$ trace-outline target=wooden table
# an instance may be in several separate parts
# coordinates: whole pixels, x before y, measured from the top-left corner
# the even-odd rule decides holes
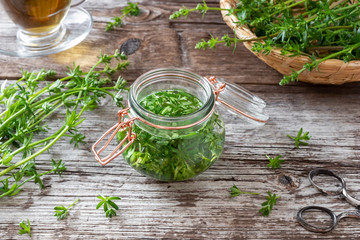
[[[135,238],[242,239],[307,239],[312,238],[335,239],[360,239],[359,219],[344,219],[331,233],[319,234],[308,232],[296,222],[296,212],[306,205],[319,205],[329,207],[337,213],[355,209],[345,201],[333,196],[324,196],[310,185],[306,175],[312,169],[318,167],[334,170],[346,179],[350,193],[359,199],[360,179],[360,115],[359,111],[360,97],[360,85],[355,83],[338,86],[319,86],[302,83],[297,83],[286,86],[278,86],[281,75],[258,59],[240,44],[235,51],[222,46],[206,51],[194,49],[195,44],[203,38],[208,39],[210,35],[218,36],[232,32],[224,23],[219,12],[208,13],[204,19],[198,14],[192,14],[187,18],[169,22],[169,15],[183,5],[193,8],[198,1],[190,0],[172,1],[168,0],[140,1],[142,12],[140,17],[126,19],[123,28],[109,32],[104,31],[106,24],[114,16],[119,16],[125,1],[106,0],[100,1],[89,0],[84,6],[94,17],[94,28],[84,42],[67,51],[44,57],[26,59],[0,56],[0,79],[17,79],[20,75],[20,69],[35,70],[50,68],[62,74],[73,61],[87,69],[94,63],[100,50],[111,53],[132,38],[139,39],[141,44],[138,50],[129,56],[131,65],[123,75],[130,82],[146,71],[162,67],[176,67],[190,70],[202,75],[215,75],[240,84],[263,98],[267,103],[267,111],[271,119],[264,127],[255,129],[244,129],[241,122],[236,119],[226,120],[226,145],[222,156],[209,170],[192,180],[184,182],[159,182],[142,176],[131,168],[121,158],[102,168],[95,160],[89,148],[99,136],[116,121],[116,112],[112,103],[108,102],[93,112],[87,114],[81,129],[87,137],[87,143],[76,150],[70,146],[67,139],[60,140],[50,152],[41,156],[37,160],[40,169],[48,169],[50,159],[64,159],[68,169],[62,176],[52,175],[44,177],[45,188],[41,191],[36,184],[27,184],[22,192],[14,197],[0,199],[0,239],[30,239],[24,235],[18,235],[19,222],[28,218],[32,225],[32,239],[108,239]],[[109,219],[105,218],[103,210],[95,210],[98,194],[120,196],[118,216]],[[258,212],[268,190],[281,197],[268,218]],[[301,127],[312,136],[308,146],[301,146],[298,150],[286,134],[296,134]],[[57,221],[53,209],[57,205],[70,205],[78,197],[81,201],[73,207],[65,220]],[[268,169],[266,154],[274,157],[281,153],[285,162],[279,170]],[[260,192],[259,196],[246,195],[230,198],[229,188],[235,184],[242,190]],[[206,1],[215,7],[218,1]]]

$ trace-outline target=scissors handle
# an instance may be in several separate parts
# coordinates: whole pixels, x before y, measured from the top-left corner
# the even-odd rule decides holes
[[[318,169],[311,170],[308,176],[309,178],[310,183],[317,189],[321,192],[330,195],[341,195],[351,204],[359,208],[360,206],[360,201],[354,198],[347,193],[345,180],[344,179],[333,172],[329,170],[320,168]],[[341,183],[341,187],[336,191],[328,191],[325,189],[319,186],[314,182],[313,178],[316,176],[321,175],[321,174],[331,176],[335,178]]]
[[[320,233],[324,233],[329,232],[335,228],[338,223],[341,219],[349,217],[352,218],[360,218],[360,213],[359,211],[355,212],[344,212],[336,216],[334,212],[327,208],[318,206],[308,206],[299,210],[297,217],[298,222],[306,229],[310,231]],[[310,210],[319,210],[327,214],[331,217],[331,221],[329,225],[325,227],[320,227],[310,224],[304,219],[303,214],[305,212]]]
[[[297,219],[300,224],[301,225],[306,229],[310,231],[320,233],[324,233],[329,232],[334,229],[337,224],[338,220],[337,217],[334,212],[327,208],[322,207],[318,206],[308,206],[299,210],[298,214],[297,215]],[[319,210],[328,214],[331,218],[331,224],[328,225],[330,226],[324,227],[319,227],[308,223],[303,217],[303,213],[310,210]]]
[[[318,190],[323,193],[330,195],[338,195],[342,194],[343,190],[344,189],[346,188],[346,184],[343,178],[342,178],[333,172],[329,170],[320,168],[316,169],[311,170],[308,176],[310,183]],[[331,176],[335,178],[341,183],[341,187],[336,191],[328,191],[325,189],[319,186],[314,182],[313,178],[316,176],[321,175],[321,174]]]

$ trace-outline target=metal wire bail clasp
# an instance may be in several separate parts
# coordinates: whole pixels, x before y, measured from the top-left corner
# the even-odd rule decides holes
[[[131,126],[136,118],[131,118],[128,112],[130,108],[128,108],[118,111],[118,115],[119,119],[117,124],[116,124],[103,134],[101,138],[100,137],[92,147],[92,150],[95,155],[95,158],[100,164],[105,165],[117,157],[121,154],[133,143],[136,138],[136,134],[132,130]],[[104,158],[100,158],[100,153],[104,151],[108,146],[109,144],[120,130],[124,131],[128,128],[126,136],[124,138],[110,154]],[[99,151],[96,151],[96,148],[105,137],[110,134],[111,134],[109,138],[106,142],[103,147],[101,147]],[[127,140],[129,142],[119,151],[118,151],[121,147]],[[129,118],[125,121],[126,116]]]

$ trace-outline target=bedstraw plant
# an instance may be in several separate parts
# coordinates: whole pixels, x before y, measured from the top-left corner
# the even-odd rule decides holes
[[[123,107],[121,92],[125,89],[126,81],[120,76],[114,86],[110,86],[112,75],[126,68],[129,64],[125,55],[115,51],[114,55],[100,54],[98,62],[86,73],[74,64],[73,68],[68,68],[67,76],[60,78],[55,81],[46,81],[56,77],[56,73],[51,70],[42,70],[38,72],[22,71],[22,77],[18,80],[9,84],[4,80],[0,90],[0,133],[0,184],[0,198],[17,194],[26,182],[33,181],[43,189],[42,176],[51,173],[61,174],[66,168],[62,160],[56,161],[52,160],[52,169],[45,172],[40,173],[36,164],[36,158],[51,148],[60,139],[66,137],[70,138],[70,142],[77,147],[82,143],[85,137],[79,130],[79,126],[85,119],[83,113],[97,108],[101,100],[108,96],[120,107]],[[55,127],[51,127],[47,124],[54,120],[54,114],[59,122]],[[111,64],[114,60],[118,61],[117,65]]]
[[[76,201],[72,203],[69,207],[65,207],[64,205],[54,207],[55,213],[54,217],[55,215],[59,221],[60,220],[61,220],[66,218],[68,213],[68,210],[73,206],[80,200],[78,198]]]

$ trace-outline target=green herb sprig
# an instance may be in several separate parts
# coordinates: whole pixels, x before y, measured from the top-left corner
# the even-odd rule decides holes
[[[262,216],[269,216],[269,215],[272,210],[274,205],[276,205],[277,201],[280,197],[281,196],[276,196],[276,194],[271,194],[270,190],[269,192],[268,190],[268,196],[264,197],[266,198],[266,201],[262,203],[262,205],[263,207],[258,211],[264,215]]]
[[[79,201],[79,198],[68,207],[66,207],[63,205],[54,207],[55,213],[54,217],[55,215],[57,218],[57,220],[61,220],[66,218],[68,213],[68,210],[73,206]]]
[[[183,90],[165,90],[167,91],[162,91],[154,93],[150,95],[143,99],[140,103],[144,108],[156,114],[163,116],[175,117],[190,114],[196,111],[200,108],[202,104],[199,99],[188,93]]]
[[[27,219],[27,225],[25,221],[23,221],[19,223],[20,228],[18,234],[22,235],[23,234],[28,234],[30,238],[31,236],[31,227],[29,219]]]
[[[249,192],[244,192],[239,189],[238,188],[236,185],[233,185],[230,189],[231,193],[230,191],[230,196],[233,197],[240,196],[238,195],[245,194],[258,195],[261,193]]]
[[[31,161],[23,165],[20,170],[15,173],[13,173],[11,177],[5,178],[2,182],[3,186],[0,188],[0,192],[4,192],[0,196],[0,198],[7,196],[13,196],[17,194],[21,191],[21,187],[26,183],[33,180],[35,184],[39,184],[41,190],[44,186],[41,177],[48,174],[53,173],[57,174],[60,176],[66,169],[64,162],[61,160],[58,161],[52,160],[52,170],[45,172],[39,174],[36,169],[35,161]],[[14,185],[9,186],[9,181],[11,178],[16,182],[12,184]],[[21,180],[26,177],[28,177],[24,180]]]
[[[296,148],[299,148],[300,145],[307,146],[308,144],[309,143],[304,141],[309,141],[311,138],[311,136],[307,135],[310,133],[308,132],[303,133],[303,128],[301,128],[298,132],[296,136],[294,137],[290,135],[287,135],[289,138],[295,141],[295,144]]]
[[[116,216],[116,210],[120,209],[119,208],[116,203],[112,202],[115,200],[121,200],[121,198],[119,197],[114,197],[108,196],[110,197],[105,197],[101,195],[100,195],[96,197],[99,198],[101,200],[97,206],[96,209],[98,209],[102,206],[103,206],[104,211],[107,218],[111,218],[114,216]]]
[[[178,11],[171,15],[169,19],[175,19],[182,16],[187,17],[189,13],[197,11],[203,14],[210,10],[221,11],[225,11],[229,14],[234,15],[238,21],[234,23],[241,25],[246,25],[254,32],[257,37],[252,39],[241,40],[236,38],[231,38],[227,34],[220,38],[212,36],[210,40],[203,40],[196,45],[197,49],[215,48],[216,45],[222,43],[229,47],[233,45],[235,50],[237,42],[251,41],[253,43],[252,51],[264,54],[268,54],[275,49],[281,49],[281,54],[291,57],[300,56],[306,56],[310,60],[302,68],[293,72],[282,79],[279,84],[283,85],[293,81],[298,81],[299,75],[306,71],[320,70],[318,68],[321,63],[329,59],[339,59],[347,62],[360,59],[360,3],[351,1],[340,1],[326,0],[320,1],[306,0],[270,1],[256,0],[252,1],[242,0],[235,7],[227,9],[217,8],[209,8],[205,2],[192,9],[188,9],[184,6]]]
[[[124,69],[129,65],[126,55],[115,51],[113,55],[100,54],[98,62],[87,72],[82,71],[78,65],[68,69],[67,75],[51,83],[46,80],[56,77],[56,73],[51,70],[47,71],[33,72],[22,71],[22,77],[14,83],[8,85],[5,80],[0,89],[0,132],[0,174],[2,186],[0,190],[0,198],[7,196],[12,196],[20,192],[20,187],[33,179],[42,189],[44,186],[40,177],[53,172],[60,175],[66,169],[64,164],[61,160],[57,162],[52,161],[52,170],[42,173],[37,172],[35,158],[51,148],[61,137],[69,137],[71,143],[78,147],[80,143],[84,142],[84,137],[77,128],[85,120],[81,115],[86,111],[91,111],[97,107],[101,99],[109,96],[113,99],[117,106],[122,107],[121,93],[125,90],[126,81],[120,77],[114,86],[108,86],[111,81],[110,77],[115,73]],[[53,115],[61,111],[63,114],[62,123],[58,125],[56,129],[50,129],[47,124]],[[118,63],[114,66],[114,59]]]
[[[268,158],[269,162],[270,163],[266,166],[269,168],[276,169],[281,168],[281,164],[284,163],[284,160],[283,160],[281,155],[276,156],[278,157],[272,158],[267,155],[265,156]]]
[[[122,25],[122,19],[127,16],[137,16],[140,14],[140,10],[137,3],[128,2],[127,6],[123,8],[121,16],[117,17],[112,17],[113,21],[108,23],[108,24],[106,27],[105,31],[109,31],[114,29],[115,27],[119,27],[119,29]]]
[[[208,7],[208,6],[204,0],[202,5],[201,3],[197,4],[196,8],[188,9],[188,8],[184,6],[182,7],[177,11],[170,15],[169,19],[172,20],[179,18],[183,16],[183,17],[187,18],[190,13],[193,12],[198,12],[202,14],[204,18],[204,16],[209,10],[220,11],[224,10],[225,11],[229,11],[229,13],[235,13],[237,10],[233,8],[229,9],[220,8],[214,7]]]

